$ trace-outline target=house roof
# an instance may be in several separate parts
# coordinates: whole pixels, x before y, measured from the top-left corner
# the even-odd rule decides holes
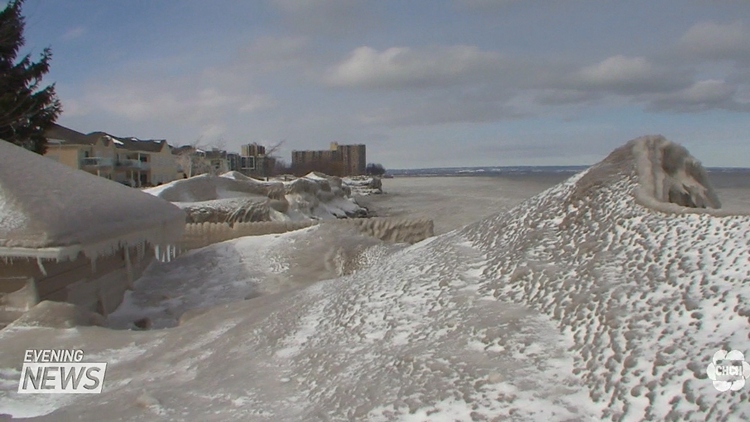
[[[50,140],[58,140],[65,144],[76,145],[94,145],[98,140],[102,139],[106,146],[110,142],[114,142],[116,148],[134,151],[155,152],[161,152],[165,145],[168,145],[166,140],[141,140],[132,137],[128,138],[121,137],[117,137],[101,131],[92,132],[88,134],[84,134],[57,124],[53,124],[49,129],[45,131],[45,136]]]
[[[164,200],[112,181],[77,170],[4,141],[0,141],[0,257],[31,257],[55,259],[72,259],[82,252],[90,258],[114,252],[122,246],[133,246],[147,242],[153,245],[171,244],[179,239],[184,229],[185,215],[179,208]]]
[[[52,124],[51,127],[46,130],[44,134],[46,138],[51,141],[61,141],[66,144],[87,145],[92,145],[96,143],[100,136],[96,132],[91,134],[86,135],[84,134],[57,124]]]
[[[134,138],[125,138],[115,137],[108,135],[110,138],[114,139],[118,148],[120,148],[134,151],[157,152],[161,151],[165,144],[167,144],[166,140],[141,140]]]

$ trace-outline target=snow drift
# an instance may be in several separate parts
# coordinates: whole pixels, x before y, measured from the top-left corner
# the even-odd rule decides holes
[[[85,419],[134,420],[150,419],[253,420],[744,420],[750,419],[750,390],[718,392],[706,375],[706,368],[719,348],[750,352],[748,329],[750,313],[750,215],[732,215],[708,207],[717,205],[696,161],[661,137],[645,137],[630,142],[588,170],[502,214],[412,246],[391,251],[348,275],[287,292],[226,304],[193,317],[177,328],[142,332],[110,332],[94,326],[72,330],[8,329],[0,332],[4,352],[0,359],[0,412],[42,416],[41,420]],[[84,348],[89,359],[110,362],[102,396],[59,398],[22,397],[14,392],[24,348]],[[277,237],[293,248],[292,232]],[[204,249],[218,252],[227,243]],[[207,278],[222,269],[205,269]]]

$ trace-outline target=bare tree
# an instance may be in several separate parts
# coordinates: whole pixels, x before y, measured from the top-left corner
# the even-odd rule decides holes
[[[263,160],[263,164],[262,173],[264,177],[272,176],[277,174],[276,164],[280,159],[274,155],[281,147],[285,142],[285,140],[282,140],[271,146],[266,149],[265,156]]]
[[[206,158],[205,153],[201,153],[202,149],[199,143],[202,139],[200,138],[195,141],[185,146],[180,146],[176,147],[179,151],[176,155],[175,160],[179,168],[186,176],[188,178],[198,175],[211,172],[211,168],[210,164]]]

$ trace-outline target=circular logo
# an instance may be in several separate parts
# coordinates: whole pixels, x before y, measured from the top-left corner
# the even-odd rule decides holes
[[[724,350],[719,350],[712,356],[712,361],[708,366],[706,372],[708,376],[713,382],[714,387],[721,392],[729,390],[736,391],[742,389],[745,385],[747,378],[750,378],[750,364],[745,361],[743,353],[736,350],[732,350],[728,352]]]

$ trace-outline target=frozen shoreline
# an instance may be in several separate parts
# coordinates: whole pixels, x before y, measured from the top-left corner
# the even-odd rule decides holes
[[[529,198],[567,179],[568,175],[544,175],[515,178],[474,176],[456,177],[445,176],[413,177],[398,177],[390,179],[383,179],[383,189],[385,193],[381,195],[356,196],[355,200],[376,216],[389,217],[407,217],[429,218],[434,221],[436,235],[457,229],[486,217],[511,208]]]
[[[357,203],[366,208],[375,216],[386,217],[416,217],[434,219],[436,235],[457,229],[486,217],[509,209],[539,193],[568,179],[572,175],[563,173],[541,173],[537,174],[501,177],[493,176],[414,176],[383,179],[383,195],[354,196]],[[714,185],[722,203],[722,208],[728,210],[750,210],[750,177],[742,177],[732,174],[710,173],[709,177]]]

